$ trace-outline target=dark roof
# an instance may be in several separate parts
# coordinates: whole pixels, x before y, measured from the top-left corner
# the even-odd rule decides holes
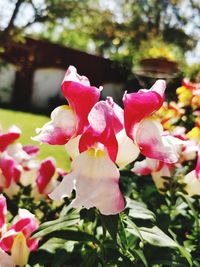
[[[118,62],[109,60],[99,56],[93,55],[77,50],[43,40],[38,40],[31,38],[25,38],[23,42],[10,42],[4,45],[5,51],[2,55],[4,59],[16,65],[27,65],[27,68],[30,64],[33,68],[48,67],[57,67],[66,69],[70,65],[74,65],[77,69],[79,74],[83,74],[88,77],[93,85],[98,86],[106,82],[124,82],[127,76],[126,71],[124,66]]]

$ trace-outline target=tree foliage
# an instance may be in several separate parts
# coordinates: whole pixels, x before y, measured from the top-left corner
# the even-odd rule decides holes
[[[165,44],[172,44],[176,46],[183,52],[193,49],[197,42],[199,31],[200,9],[200,5],[197,1],[163,0],[143,0],[139,1],[133,0],[126,0],[112,1],[108,4],[106,1],[94,0],[96,1],[86,0],[44,0],[39,5],[37,0],[16,0],[13,12],[7,25],[1,32],[0,37],[1,42],[21,36],[27,33],[72,47],[97,54],[132,63],[133,57],[140,47],[142,42],[151,40],[159,37]],[[28,8],[32,10],[32,16],[22,25],[18,23],[20,15]],[[33,28],[33,24],[42,25],[40,30]],[[188,33],[190,28],[194,34]]]

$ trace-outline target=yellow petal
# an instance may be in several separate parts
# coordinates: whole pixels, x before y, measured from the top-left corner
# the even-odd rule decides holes
[[[26,239],[23,233],[19,233],[14,239],[14,240],[11,251],[11,256],[13,259],[16,265],[19,265],[17,266],[22,267],[26,265],[27,264],[30,251],[29,250],[26,243]]]

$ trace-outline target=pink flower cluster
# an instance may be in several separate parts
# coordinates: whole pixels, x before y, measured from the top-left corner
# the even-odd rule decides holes
[[[7,206],[5,197],[2,195],[0,195],[0,265],[4,267],[13,267],[18,266],[22,267],[27,264],[30,251],[36,250],[38,245],[38,239],[31,239],[31,235],[33,231],[35,231],[38,227],[38,223],[33,214],[28,211],[29,210],[24,209],[20,209],[18,215],[14,220],[11,226],[7,227],[6,222]]]
[[[183,86],[177,89],[178,103],[175,102],[165,103],[162,107],[156,114],[161,120],[161,122],[165,130],[163,135],[169,135],[169,131],[171,132],[171,136],[176,138],[174,144],[176,146],[177,156],[178,161],[172,162],[168,162],[152,158],[148,156],[142,161],[136,161],[131,171],[139,175],[151,175],[155,184],[158,189],[163,189],[165,180],[163,177],[172,177],[173,173],[176,168],[181,168],[185,165],[189,166],[188,161],[196,161],[196,168],[186,174],[179,182],[185,184],[185,191],[191,196],[198,194],[200,194],[200,187],[199,164],[200,150],[199,146],[200,142],[200,137],[199,110],[196,110],[200,107],[199,96],[200,98],[199,84],[190,83],[183,80],[182,84]],[[177,122],[183,121],[186,124],[187,121],[191,123],[191,117],[195,123],[195,127],[189,130],[183,126],[177,126]],[[185,109],[185,105],[186,106],[190,105],[195,111],[192,110],[190,115]],[[191,99],[196,99],[196,106],[192,105]],[[186,102],[182,104],[181,100],[184,101]],[[190,98],[193,96],[196,98]]]
[[[32,139],[45,143],[56,145],[65,145],[67,151],[72,159],[71,172],[64,176],[63,180],[53,191],[50,195],[51,199],[58,200],[71,195],[72,190],[76,190],[76,197],[71,203],[72,207],[78,207],[82,206],[88,208],[95,207],[99,209],[101,213],[106,215],[120,213],[124,208],[124,202],[122,194],[119,187],[119,168],[122,168],[136,159],[140,153],[149,158],[162,162],[163,166],[177,162],[179,156],[178,151],[180,146],[179,139],[168,134],[164,133],[162,126],[158,119],[154,116],[155,112],[159,110],[163,103],[166,84],[164,80],[158,80],[149,90],[143,89],[135,93],[125,94],[123,99],[124,105],[124,110],[115,103],[110,96],[104,101],[99,101],[101,89],[91,86],[89,80],[84,76],[80,76],[77,72],[75,67],[70,66],[67,71],[62,84],[62,92],[69,104],[57,107],[51,114],[51,121],[44,125],[41,129],[37,129],[37,136]]]
[[[52,179],[55,174],[60,174],[60,171],[56,169],[55,163],[53,158],[46,158],[45,160],[41,161],[34,159],[39,152],[39,148],[35,146],[22,146],[20,143],[16,142],[19,138],[21,134],[21,132],[19,128],[15,126],[12,126],[7,133],[0,132],[0,190],[7,194],[11,198],[18,193],[20,188],[18,184],[20,182],[24,185],[32,184],[33,188],[33,197],[37,198],[42,196],[46,196],[52,191],[56,184],[55,179]]]

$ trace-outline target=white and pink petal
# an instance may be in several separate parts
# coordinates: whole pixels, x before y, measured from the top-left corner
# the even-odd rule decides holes
[[[99,99],[101,89],[99,89],[93,86],[90,86],[89,80],[84,76],[82,76],[78,75],[75,67],[70,66],[70,67],[67,71],[64,79],[62,83],[62,91],[64,96],[68,102],[70,106],[76,115],[77,120],[76,135],[78,135],[82,133],[88,125],[88,115],[93,106],[96,104]]]
[[[124,105],[124,118],[125,128],[128,136],[132,139],[134,139],[134,137],[133,133],[135,125],[137,124],[147,117],[151,115],[161,107],[164,101],[163,96],[166,86],[165,82],[162,80],[158,80],[152,87],[149,91],[144,89],[140,90],[136,93],[125,94],[123,99]]]
[[[137,126],[137,127],[134,132],[134,137],[135,141],[139,148],[142,154],[146,156],[147,157],[157,159],[166,163],[174,163],[178,161],[178,157],[179,157],[178,153],[180,142],[177,141],[180,140],[172,137],[164,136],[163,135],[163,131],[161,123],[157,120],[153,118],[149,118],[145,119],[140,123]]]
[[[90,125],[83,135],[81,136],[79,144],[79,151],[81,152],[85,151],[90,148],[98,146],[98,142],[99,143],[103,144],[109,155],[112,160],[115,161],[116,159],[118,149],[118,145],[113,125],[113,118],[114,114],[113,111],[109,105],[104,101],[100,101],[94,106],[89,114],[88,118]]]
[[[72,201],[71,205],[74,207],[82,207],[88,208],[95,207],[99,209],[101,213],[107,215],[112,214],[116,214],[122,211],[124,207],[124,203],[122,195],[119,188],[119,172],[116,166],[111,160],[106,152],[101,150],[97,150],[92,148],[80,154],[72,163],[72,172],[65,177],[61,183],[58,189],[55,189],[50,195],[50,197],[56,200],[65,196],[69,195],[73,188],[76,190],[76,198]]]
[[[52,189],[49,185],[55,173],[56,169],[55,163],[53,158],[48,158],[43,161],[42,161],[38,170],[38,172],[36,180],[37,187],[40,194],[44,194],[47,195],[51,190]]]
[[[2,134],[4,133],[0,133],[0,152],[2,152],[11,144],[20,137],[21,133],[21,130],[16,126],[11,126],[8,131],[8,133]]]
[[[119,132],[118,132],[116,136],[118,144],[118,150],[117,154],[116,163],[119,167],[120,169],[125,167],[127,165],[134,161],[139,155],[140,154],[140,150],[139,149],[132,140],[126,134],[125,129],[124,129]]]
[[[54,109],[51,115],[51,121],[45,124],[42,128],[38,129],[36,129],[37,133],[37,136],[33,137],[32,139],[36,141],[38,141],[42,143],[47,143],[53,145],[61,145],[66,144],[75,134],[76,136],[77,119],[75,114],[71,107],[67,106],[68,105],[64,105],[58,107]]]

